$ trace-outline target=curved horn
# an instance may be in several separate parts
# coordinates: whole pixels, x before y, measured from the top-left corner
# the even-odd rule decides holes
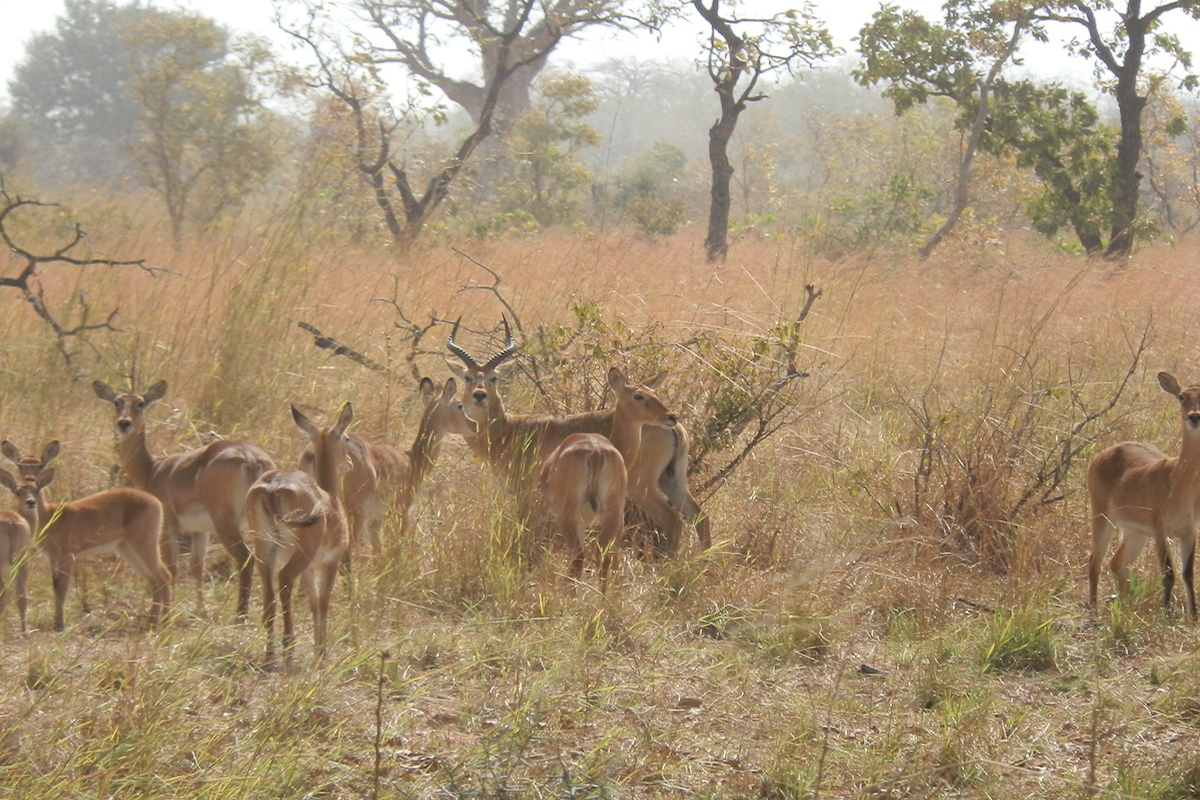
[[[506,342],[504,348],[493,356],[483,367],[484,370],[493,369],[510,358],[516,353],[517,347],[506,318],[502,314],[502,322],[505,330],[506,338]]]
[[[456,343],[455,339],[461,322],[461,317],[459,317],[454,324],[453,328],[447,342],[447,346],[451,353],[460,358],[469,370],[474,371],[478,371],[482,368],[466,350]]]

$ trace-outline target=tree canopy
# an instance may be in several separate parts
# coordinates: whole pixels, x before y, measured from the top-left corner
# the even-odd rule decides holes
[[[127,178],[132,171],[162,197],[173,232],[178,239],[188,218],[203,225],[240,203],[252,186],[268,172],[275,160],[270,138],[272,116],[264,107],[263,91],[270,55],[259,40],[246,37],[234,39],[227,29],[205,16],[176,11],[165,11],[136,2],[121,5],[105,0],[68,0],[54,31],[34,38],[10,85],[14,115],[32,135],[28,137],[42,174],[69,180],[80,173],[101,179]]]

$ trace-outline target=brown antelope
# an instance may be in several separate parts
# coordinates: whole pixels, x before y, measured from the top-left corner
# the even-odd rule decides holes
[[[60,443],[56,440],[49,442],[44,448],[41,456],[26,455],[12,442],[6,439],[0,442],[0,452],[17,467],[18,477],[23,481],[36,481],[37,477],[41,474],[58,455],[60,451]]]
[[[0,443],[0,452],[17,467],[17,476],[21,481],[30,482],[36,481],[37,476],[56,458],[60,451],[60,444],[56,439],[45,446],[41,456],[26,455],[11,441],[5,440]],[[84,614],[90,613],[90,605],[87,598],[87,573],[84,562],[75,562],[74,581],[78,588],[81,609]]]
[[[41,491],[54,480],[54,469],[49,469],[39,474],[35,481],[18,483],[10,473],[0,468],[0,483],[14,492],[23,508],[35,515],[35,544],[49,556],[55,600],[55,630],[65,629],[64,607],[75,561],[104,552],[114,551],[148,582],[152,599],[152,623],[159,624],[171,606],[173,577],[161,556],[163,506],[152,494],[131,488],[120,488],[99,493],[70,502],[47,503]]]
[[[506,346],[482,364],[456,342],[457,321],[446,343],[450,351],[461,360],[466,369],[450,364],[452,370],[465,382],[463,400],[469,415],[482,425],[478,434],[465,438],[472,451],[502,477],[518,497],[522,518],[529,519],[531,498],[529,477],[564,438],[574,433],[612,434],[613,409],[566,415],[517,415],[506,412],[497,385],[506,370],[501,367],[516,354],[516,346],[505,319]],[[680,423],[671,428],[651,426],[644,431],[637,457],[627,468],[629,497],[665,536],[668,551],[674,553],[679,545],[683,524],[681,513],[695,526],[700,544],[704,549],[712,545],[709,523],[687,486],[688,440],[685,428]],[[642,384],[653,391],[665,379],[665,372]]]
[[[1089,604],[1096,606],[1101,564],[1118,529],[1123,537],[1110,563],[1120,594],[1129,590],[1129,567],[1148,541],[1153,540],[1157,548],[1163,571],[1163,604],[1169,608],[1174,579],[1168,544],[1169,539],[1179,540],[1189,616],[1197,618],[1193,583],[1197,519],[1200,514],[1200,386],[1194,385],[1182,390],[1176,378],[1165,372],[1160,372],[1157,380],[1164,391],[1176,397],[1180,403],[1182,438],[1180,454],[1171,458],[1154,446],[1133,442],[1125,442],[1109,447],[1094,458],[1089,465],[1087,479],[1092,511],[1092,549],[1089,568]]]
[[[407,536],[415,526],[410,510],[417,493],[436,461],[442,440],[447,435],[474,435],[477,425],[466,416],[464,405],[456,399],[456,384],[453,378],[448,379],[440,392],[432,380],[426,377],[421,379],[419,386],[424,408],[413,444],[408,450],[402,451],[392,445],[371,443],[352,435],[345,436],[345,448],[352,467],[342,478],[342,500],[349,523],[351,547],[360,541],[364,530],[369,537],[374,554],[379,555],[381,548],[380,531],[388,513],[393,508],[401,513],[401,538]],[[312,444],[301,455],[300,469],[315,476]]]
[[[210,533],[214,533],[233,559],[239,574],[238,620],[246,620],[254,568],[251,552],[244,535],[246,527],[244,502],[248,488],[259,476],[275,467],[272,459],[260,448],[248,442],[218,441],[203,447],[159,458],[152,456],[147,445],[144,410],[165,395],[168,383],[159,380],[143,394],[129,393],[118,394],[103,381],[94,381],[93,388],[98,397],[114,404],[118,452],[125,472],[135,486],[156,496],[163,504],[167,546],[172,550],[171,562],[176,563],[180,536],[190,535],[192,539],[192,572],[197,584],[199,602],[203,606],[205,561]]]
[[[293,405],[292,414],[297,425],[309,436],[313,448],[315,477],[299,470],[272,470],[263,474],[248,490],[246,505],[264,597],[263,619],[268,638],[267,661],[275,664],[274,634],[277,595],[283,618],[282,645],[286,664],[290,665],[294,643],[293,595],[297,578],[303,583],[313,617],[315,653],[318,660],[324,656],[329,606],[335,577],[349,543],[346,519],[340,499],[339,478],[348,461],[344,443],[345,431],[353,419],[352,405],[346,402],[332,428],[320,428]]]
[[[539,473],[544,501],[556,518],[559,534],[572,552],[570,574],[576,579],[581,575],[586,546],[586,530],[593,521],[600,522],[597,542],[601,588],[606,589],[609,574],[617,558],[616,549],[622,536],[627,485],[626,464],[635,462],[644,436],[643,425],[673,428],[679,420],[646,385],[630,385],[622,372],[614,366],[609,372],[608,381],[616,396],[610,435],[606,437],[596,433],[575,433],[564,438],[546,459]]]
[[[27,582],[32,535],[37,525],[36,508],[28,508],[23,503],[18,511],[0,511],[0,566],[4,569],[3,582],[0,586],[0,610],[2,610],[10,593],[14,592],[22,632],[27,631]],[[37,477],[59,453],[60,445],[56,440],[46,445],[40,458],[35,456],[24,456],[12,442],[5,440],[0,443],[0,452],[17,466],[19,478],[23,481],[35,481]]]
[[[0,510],[0,567],[3,571],[0,586],[0,612],[5,607],[9,594],[14,593],[22,633],[27,632],[27,581],[33,529],[37,525],[36,511],[22,506],[20,512]]]

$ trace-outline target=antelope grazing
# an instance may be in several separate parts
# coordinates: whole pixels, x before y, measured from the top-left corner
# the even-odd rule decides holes
[[[1120,594],[1129,590],[1129,567],[1148,541],[1153,540],[1157,547],[1164,575],[1163,588],[1163,607],[1169,607],[1174,578],[1168,544],[1169,539],[1179,540],[1189,616],[1197,618],[1193,579],[1196,542],[1196,526],[1200,502],[1200,385],[1181,389],[1176,377],[1160,371],[1157,381],[1164,391],[1176,397],[1180,404],[1182,437],[1180,455],[1171,458],[1152,445],[1133,442],[1119,443],[1098,454],[1089,465],[1087,479],[1092,511],[1092,549],[1089,568],[1089,603],[1095,607],[1102,563],[1111,542],[1119,529],[1123,537],[1110,563]]]
[[[407,536],[415,527],[411,507],[418,491],[435,463],[443,438],[448,435],[472,435],[476,433],[476,424],[466,416],[464,405],[456,399],[456,384],[453,378],[448,379],[440,391],[432,380],[426,377],[421,379],[419,388],[423,403],[423,412],[413,444],[408,450],[402,451],[390,445],[370,443],[356,436],[345,435],[344,444],[351,466],[342,479],[342,500],[349,523],[351,548],[361,540],[363,530],[369,537],[373,552],[377,557],[381,551],[380,531],[390,508],[401,512],[401,538]],[[313,447],[311,443],[301,456],[300,468],[315,477]]]
[[[261,448],[248,442],[218,441],[203,447],[161,458],[151,456],[146,440],[145,409],[165,395],[168,383],[159,380],[143,394],[129,393],[118,394],[103,381],[94,381],[93,388],[98,397],[114,405],[118,452],[125,472],[135,486],[156,496],[163,503],[166,541],[172,553],[171,564],[176,563],[180,536],[189,534],[192,539],[192,572],[197,585],[198,601],[203,607],[205,566],[209,534],[214,533],[233,559],[239,574],[238,620],[246,620],[254,568],[251,552],[244,536],[246,522],[244,502],[248,488],[261,475],[275,466],[272,460]]]
[[[47,503],[41,492],[54,480],[54,469],[47,469],[31,482],[18,483],[9,471],[0,469],[0,483],[14,492],[19,502],[34,518],[33,530],[44,524],[34,543],[49,556],[55,600],[55,630],[65,629],[64,607],[75,561],[108,551],[115,552],[148,581],[152,600],[152,622],[157,625],[171,607],[173,575],[161,558],[163,511],[162,504],[152,494],[131,488],[120,488],[88,496],[72,502]]]
[[[523,519],[530,519],[531,497],[530,477],[564,438],[575,433],[594,433],[611,437],[614,415],[613,409],[568,415],[517,415],[507,413],[497,388],[506,362],[516,354],[516,346],[505,319],[506,346],[482,364],[456,342],[457,321],[446,343],[451,353],[461,360],[466,369],[450,363],[450,367],[464,382],[463,400],[469,415],[482,425],[478,434],[465,438],[472,451],[495,471],[517,495]],[[701,547],[707,548],[712,544],[709,523],[687,486],[688,440],[684,427],[680,423],[671,428],[652,426],[643,431],[641,446],[635,459],[627,465],[628,491],[631,500],[665,536],[667,549],[671,554],[678,550],[683,524],[681,513],[695,526]],[[653,391],[665,377],[664,372],[642,385]]]
[[[595,433],[575,433],[563,439],[545,461],[540,471],[544,500],[556,518],[559,534],[572,552],[570,573],[576,580],[580,576],[585,556],[587,527],[594,521],[600,522],[597,542],[601,588],[606,589],[609,574],[618,557],[615,551],[623,533],[627,475],[626,464],[635,462],[644,435],[643,426],[675,427],[679,420],[646,385],[629,385],[624,373],[614,367],[609,370],[608,381],[616,396],[610,435],[606,437]]]
[[[314,476],[299,470],[271,470],[262,475],[249,489],[245,502],[254,540],[254,552],[262,581],[264,602],[263,619],[268,638],[267,661],[275,664],[274,633],[276,614],[276,595],[282,609],[283,625],[281,646],[289,666],[294,645],[293,595],[297,578],[303,583],[313,617],[315,650],[318,661],[325,653],[328,612],[336,573],[348,546],[348,532],[338,484],[343,465],[347,463],[344,432],[353,419],[352,405],[346,402],[332,428],[319,428],[293,405],[292,414],[297,425],[309,436],[313,449]]]

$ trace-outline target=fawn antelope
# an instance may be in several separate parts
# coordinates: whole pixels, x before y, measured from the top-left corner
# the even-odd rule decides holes
[[[545,460],[539,472],[544,501],[556,518],[559,533],[571,552],[570,575],[580,577],[585,556],[587,527],[595,520],[600,524],[597,542],[601,588],[606,589],[609,574],[617,558],[616,550],[623,532],[627,475],[626,464],[635,462],[643,437],[643,426],[675,427],[679,420],[646,385],[630,385],[622,372],[615,366],[609,370],[608,382],[617,397],[609,437],[594,433],[575,433],[564,438]]]
[[[70,502],[47,503],[41,491],[54,480],[54,469],[46,469],[35,480],[18,483],[9,471],[0,469],[0,483],[15,493],[20,504],[34,515],[35,544],[49,556],[55,600],[55,630],[64,630],[64,605],[76,560],[108,551],[115,552],[146,580],[150,587],[153,623],[160,623],[172,603],[172,574],[161,558],[163,510],[161,504],[152,494],[131,488],[119,488],[95,494]]]
[[[27,582],[32,536],[37,525],[36,508],[29,508],[23,503],[18,511],[0,511],[0,567],[4,568],[3,583],[0,587],[0,610],[2,610],[10,593],[14,593],[22,632],[27,631]],[[17,466],[18,476],[22,481],[34,481],[37,477],[59,453],[60,445],[56,440],[46,445],[40,458],[35,456],[25,456],[10,440],[4,440],[0,445],[0,452]]]
[[[263,474],[248,490],[246,505],[264,597],[263,620],[267,635],[267,661],[273,665],[275,658],[274,634],[277,596],[284,623],[281,644],[286,664],[290,665],[295,644],[293,598],[297,578],[303,583],[313,617],[315,652],[318,661],[325,653],[328,612],[338,568],[348,546],[347,524],[340,497],[339,478],[348,461],[344,442],[345,432],[353,418],[352,405],[346,402],[333,426],[321,429],[293,405],[292,414],[297,426],[309,436],[313,449],[314,476],[300,470],[272,470]]]
[[[56,440],[50,442],[44,447],[41,456],[26,455],[12,442],[6,439],[0,442],[0,452],[17,467],[18,477],[23,481],[36,481],[37,477],[41,474],[58,455],[60,451],[60,443]]]
[[[1193,583],[1197,518],[1200,512],[1200,384],[1182,388],[1176,378],[1165,372],[1159,372],[1158,381],[1163,390],[1177,398],[1180,405],[1182,442],[1179,455],[1172,457],[1151,445],[1134,442],[1117,443],[1098,454],[1090,463],[1087,474],[1092,514],[1092,548],[1089,569],[1089,604],[1097,604],[1098,585],[1103,559],[1118,529],[1123,537],[1110,563],[1120,593],[1128,592],[1129,585],[1129,567],[1148,541],[1153,540],[1157,548],[1164,575],[1163,586],[1163,607],[1169,607],[1174,578],[1168,543],[1169,538],[1178,540],[1183,564],[1183,574],[1189,616],[1197,618]]]
[[[17,467],[17,475],[22,481],[33,482],[41,472],[47,468],[60,452],[60,443],[56,440],[49,442],[44,448],[40,456],[28,455],[23,454],[19,447],[9,440],[0,441],[0,452]],[[78,588],[81,609],[84,614],[90,613],[90,604],[87,598],[87,577],[86,562],[79,561],[75,563],[74,581]]]
[[[37,523],[36,510],[26,508],[23,504],[20,511],[0,511],[0,567],[3,571],[0,586],[0,611],[2,611],[10,594],[15,593],[15,602],[22,632],[27,632],[27,582],[33,530]]]
[[[114,405],[118,452],[125,472],[135,486],[156,496],[163,504],[166,541],[172,552],[171,562],[176,562],[180,536],[190,534],[192,538],[191,567],[201,605],[204,597],[204,574],[209,534],[214,533],[232,558],[239,575],[238,620],[246,619],[254,569],[252,556],[244,535],[246,524],[244,503],[248,488],[259,476],[275,467],[272,459],[260,448],[248,442],[217,441],[203,447],[159,458],[152,456],[147,445],[145,409],[165,395],[168,383],[159,380],[143,394],[129,393],[118,394],[103,381],[94,381],[93,388],[98,397]]]
[[[351,548],[360,541],[364,531],[369,536],[373,554],[379,555],[381,548],[380,530],[390,510],[394,509],[401,514],[401,538],[407,536],[415,526],[411,509],[417,493],[436,461],[442,440],[447,435],[474,435],[477,425],[466,416],[463,404],[456,399],[456,385],[453,378],[448,379],[440,391],[430,377],[421,378],[419,388],[423,403],[423,411],[412,446],[403,452],[392,445],[372,443],[352,435],[345,436],[344,443],[351,466],[342,479],[342,499],[349,524]],[[315,476],[313,449],[311,442],[301,456],[300,469]]]
[[[495,471],[517,495],[522,519],[529,519],[532,494],[530,477],[564,438],[575,433],[611,434],[614,415],[613,409],[565,415],[520,415],[507,413],[497,388],[505,371],[504,364],[516,354],[516,346],[505,319],[506,346],[482,364],[456,342],[457,321],[447,341],[448,350],[462,361],[463,368],[451,363],[451,368],[464,382],[463,401],[471,417],[481,424],[478,434],[465,438],[472,451]],[[688,440],[683,425],[668,428],[649,426],[643,433],[642,444],[635,459],[627,467],[629,497],[665,537],[667,550],[672,553],[678,549],[685,517],[695,526],[701,547],[711,546],[710,523],[687,486]],[[642,384],[653,391],[665,378],[665,372]]]

